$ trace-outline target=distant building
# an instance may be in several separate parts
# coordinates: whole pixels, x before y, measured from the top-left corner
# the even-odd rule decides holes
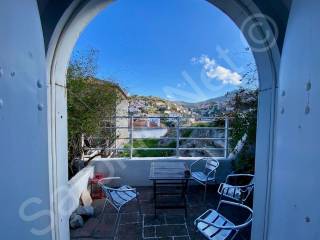
[[[133,127],[136,128],[153,128],[160,127],[160,117],[155,117],[153,116],[149,118],[138,118],[133,120]]]
[[[159,116],[152,116],[152,117],[148,119],[148,127],[152,128],[156,128],[161,126],[161,121]]]
[[[148,127],[148,120],[146,119],[134,119],[133,122],[133,128],[141,128]]]

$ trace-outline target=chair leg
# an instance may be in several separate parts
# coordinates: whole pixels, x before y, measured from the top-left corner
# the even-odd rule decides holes
[[[100,214],[99,219],[100,217],[99,222],[100,223],[102,221],[104,212],[107,204],[108,203],[106,199],[101,213]]]
[[[204,201],[206,201],[207,189],[207,184],[205,184],[204,187],[205,187],[204,194]]]
[[[140,221],[142,222],[142,214],[140,202],[139,196],[136,197],[137,201],[138,208]]]
[[[115,240],[117,239],[118,231],[120,223],[120,211],[121,210],[117,211],[117,215],[114,229],[113,230],[113,239]]]
[[[236,231],[230,240],[234,240],[237,235],[238,235],[239,231]]]

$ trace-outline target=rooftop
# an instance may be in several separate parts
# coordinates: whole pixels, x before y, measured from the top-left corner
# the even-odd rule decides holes
[[[183,209],[157,210],[157,216],[154,215],[153,196],[153,191],[152,187],[137,187],[137,190],[140,194],[140,201],[143,217],[140,219],[137,207],[134,201],[123,208],[121,213],[118,240],[132,240],[136,239],[163,240],[189,240],[206,239],[200,233],[196,232],[193,222],[195,219],[207,210],[216,208],[220,197],[217,193],[217,186],[215,185],[209,187],[206,201],[203,200],[203,188],[199,185],[190,185],[188,191],[188,209],[186,217]],[[116,212],[112,207],[107,206],[100,222],[99,222],[104,202],[103,198],[100,200],[95,200],[93,204],[95,211],[94,217],[88,219],[85,223],[84,227],[75,230],[71,230],[71,239],[112,239],[112,232],[116,217]],[[243,217],[240,212],[235,212],[231,209],[227,209],[224,213],[229,219],[235,223],[239,221],[243,221]],[[234,239],[250,239],[250,229],[245,229]]]

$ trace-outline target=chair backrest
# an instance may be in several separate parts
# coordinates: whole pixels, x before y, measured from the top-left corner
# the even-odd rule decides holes
[[[106,196],[109,200],[112,199],[112,198],[109,187],[106,186],[102,184],[100,184],[101,189],[102,189]]]
[[[215,171],[219,166],[219,161],[215,159],[208,159],[206,162],[205,168],[206,170]]]
[[[249,207],[243,204],[229,201],[223,200],[221,200],[218,205],[217,210],[217,211],[221,213],[221,208],[223,205],[227,205],[236,207],[239,209],[241,209],[247,212],[248,216],[245,222],[243,223],[230,228],[230,229],[239,230],[243,228],[248,226],[252,221],[253,215],[253,210]],[[225,211],[230,213],[234,214],[233,211]],[[225,228],[223,227],[225,226],[221,226],[221,229]],[[225,217],[227,217],[226,215]]]
[[[111,203],[116,206],[116,203],[115,203],[113,198],[111,194],[112,188],[109,187],[105,185],[103,181],[99,181],[98,184],[101,188],[104,193],[107,200]]]
[[[246,188],[242,190],[242,200],[245,201],[246,201],[252,192],[253,192],[254,188],[254,175],[252,175],[251,178],[250,182],[246,185]],[[250,174],[247,175],[250,176]]]

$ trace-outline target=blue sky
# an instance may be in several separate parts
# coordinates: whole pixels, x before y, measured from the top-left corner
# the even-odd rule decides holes
[[[125,88],[129,94],[150,95],[181,101],[196,102],[219,96],[245,85],[240,82],[241,72],[245,71],[247,64],[254,62],[251,52],[245,51],[248,46],[236,25],[222,12],[204,0],[164,0],[160,1],[140,0],[136,1],[128,0],[118,0],[111,4],[92,21],[82,33],[75,47],[75,51],[83,52],[93,47],[99,51],[98,66],[98,78],[111,78]],[[226,57],[222,57],[221,52],[225,52]]]

